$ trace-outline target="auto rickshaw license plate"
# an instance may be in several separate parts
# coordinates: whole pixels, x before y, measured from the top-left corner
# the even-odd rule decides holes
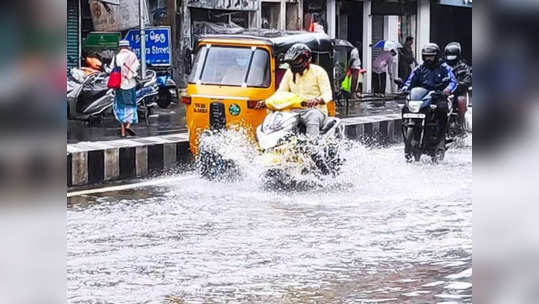
[[[201,113],[207,113],[208,111],[208,109],[206,105],[205,104],[195,103],[194,106],[194,112]]]

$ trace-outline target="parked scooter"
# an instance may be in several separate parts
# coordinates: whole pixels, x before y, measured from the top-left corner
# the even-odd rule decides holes
[[[157,104],[159,89],[157,82],[156,72],[152,70],[147,70],[146,73],[147,74],[144,80],[137,78],[137,86],[136,97],[138,108],[138,113],[139,117],[143,117],[145,121],[147,126],[149,126],[149,118],[153,113],[154,109]]]
[[[97,122],[101,120],[105,112],[111,110],[114,100],[115,94],[114,90],[107,87],[108,77],[108,73],[96,73],[88,75],[84,77],[78,69],[72,69],[67,82],[67,114],[68,119],[81,120],[92,122]],[[145,120],[147,125],[149,125],[149,117],[153,112],[153,108],[155,107],[159,90],[155,71],[148,70],[145,80],[137,78],[136,97],[139,116]]]
[[[100,120],[104,112],[112,107],[114,96],[114,90],[107,88],[108,77],[108,73],[94,73],[89,75],[83,76],[79,69],[72,69],[67,81],[67,119],[82,120],[92,122],[96,122]]]

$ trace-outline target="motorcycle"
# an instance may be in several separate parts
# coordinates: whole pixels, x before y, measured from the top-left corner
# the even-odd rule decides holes
[[[449,110],[448,117],[448,127],[451,119],[455,115],[452,104],[455,96],[445,97],[440,90],[428,90],[422,87],[416,87],[405,93],[407,96],[402,112],[402,132],[405,145],[405,157],[408,162],[414,161],[419,161],[423,154],[429,155],[434,163],[441,161],[445,158],[446,145],[448,141],[445,137],[441,139],[438,137],[440,126],[440,122],[437,116],[437,102],[443,98],[447,98]],[[403,82],[399,79],[395,79],[395,83],[402,87]]]
[[[455,141],[464,139],[471,130],[471,98],[472,88],[470,87],[465,89],[466,94],[460,94],[460,96],[455,97],[454,106],[449,117],[448,121],[447,140],[449,144]]]
[[[304,136],[306,127],[299,122],[300,114],[295,109],[305,109],[305,101],[293,94],[287,93],[279,93],[266,100],[266,107],[271,111],[266,116],[263,122],[256,128],[256,139],[260,158],[264,169],[263,180],[266,188],[286,190],[307,188],[324,176],[337,176],[344,161],[341,157],[342,139],[344,139],[344,125],[339,118],[328,117],[321,127],[319,139],[312,139]],[[209,179],[234,178],[239,177],[239,170],[233,161],[211,149],[207,149],[202,138],[200,149],[201,171],[202,176]]]
[[[67,115],[68,119],[81,120],[91,122],[97,122],[101,120],[106,111],[110,111],[114,102],[115,91],[107,87],[108,78],[109,74],[101,72],[91,74],[86,76],[77,69],[72,69],[67,82]],[[143,117],[147,125],[149,125],[149,117],[153,112],[159,90],[157,83],[155,71],[148,70],[145,79],[137,78],[136,97],[139,116]]]

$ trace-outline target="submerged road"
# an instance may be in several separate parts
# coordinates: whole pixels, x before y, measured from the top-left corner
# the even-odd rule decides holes
[[[413,164],[405,164],[401,145],[383,149],[369,150],[359,147],[352,149],[343,173],[335,183],[324,188],[306,192],[288,193],[263,191],[255,178],[232,184],[215,183],[203,180],[194,173],[167,177],[163,184],[157,179],[145,182],[155,185],[109,192],[73,196],[68,199],[67,224],[67,295],[70,303],[472,303],[472,149],[470,138],[465,146],[449,150],[443,163],[434,166],[427,160]]]

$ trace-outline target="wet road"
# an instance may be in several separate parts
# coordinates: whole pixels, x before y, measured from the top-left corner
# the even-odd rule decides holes
[[[404,164],[401,145],[373,151],[356,146],[348,156],[348,162],[337,182],[321,190],[295,193],[264,192],[255,178],[233,184],[212,183],[201,179],[194,173],[168,177],[169,183],[157,186],[69,198],[67,216],[67,260],[68,298],[70,303],[472,303],[472,151],[470,138],[467,146],[449,150],[443,163],[435,166],[426,161],[416,164]]]
[[[143,121],[133,126],[133,129],[139,137],[163,135],[186,132],[185,113],[185,109],[183,104],[172,104],[168,109],[161,109],[156,107],[154,116],[150,117],[149,126]],[[75,143],[83,141],[91,141],[114,140],[119,139],[120,134],[119,125],[111,113],[108,113],[101,122],[90,125],[85,122],[73,120],[68,120],[67,135],[67,143]],[[343,103],[343,106],[336,108],[340,117],[348,117],[396,113],[400,111],[397,103],[393,101],[365,102],[360,103],[351,101],[347,110]]]

